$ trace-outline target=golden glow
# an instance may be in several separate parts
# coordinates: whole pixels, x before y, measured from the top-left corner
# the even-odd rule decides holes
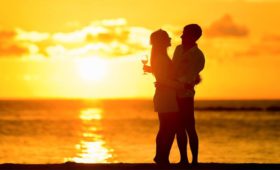
[[[91,109],[86,109],[81,111],[80,118],[82,120],[88,120],[86,121],[93,120],[101,120],[102,118],[102,110],[98,108],[89,108]]]
[[[107,72],[107,67],[106,62],[100,59],[79,59],[77,62],[77,71],[82,80],[89,81],[97,81],[103,79]]]
[[[102,135],[98,131],[102,130],[102,125],[101,127],[100,122],[102,118],[102,109],[98,108],[86,108],[88,109],[81,110],[80,113],[80,119],[82,120],[83,124],[83,129],[86,129],[85,130],[82,134],[82,138],[79,144],[76,144],[77,156],[72,158],[66,158],[65,161],[73,161],[79,163],[106,163],[108,159],[112,158],[112,151],[114,150],[106,148],[106,143],[103,139]]]

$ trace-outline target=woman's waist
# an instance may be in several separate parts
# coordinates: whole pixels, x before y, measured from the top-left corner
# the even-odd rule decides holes
[[[168,81],[175,80],[175,76],[171,74],[167,73],[161,73],[159,74],[154,74],[156,81],[159,81],[157,82],[162,81]]]

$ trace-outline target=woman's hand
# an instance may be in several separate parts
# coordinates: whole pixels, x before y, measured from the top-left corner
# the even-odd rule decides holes
[[[147,65],[143,65],[143,71],[148,73],[152,73],[152,67]]]

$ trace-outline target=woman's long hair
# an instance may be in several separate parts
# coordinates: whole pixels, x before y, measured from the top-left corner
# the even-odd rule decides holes
[[[152,33],[150,37],[150,44],[152,45],[151,54],[150,63],[151,61],[151,67],[154,68],[157,62],[158,64],[157,59],[160,55],[162,57],[167,56],[167,48],[164,43],[166,43],[163,41],[166,41],[166,37],[168,37],[169,39],[167,32],[163,30],[160,29]]]

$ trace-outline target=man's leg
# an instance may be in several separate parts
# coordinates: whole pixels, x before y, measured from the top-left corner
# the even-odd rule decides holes
[[[191,125],[187,127],[187,131],[190,141],[190,146],[193,158],[192,163],[193,164],[197,164],[198,162],[198,154],[199,142],[197,133],[194,125]]]
[[[184,117],[183,115],[184,113],[180,111],[178,112],[177,113],[176,119],[177,125],[176,133],[177,143],[180,153],[180,164],[188,164],[187,149],[187,140],[188,140],[187,136],[187,132],[186,131]]]
[[[195,126],[194,107],[194,98],[182,98],[184,99],[180,99],[180,107],[183,111],[185,114],[185,125],[186,129],[189,139],[191,151],[193,160],[192,159],[192,164],[197,164],[198,162],[198,154],[199,142],[198,137]]]

